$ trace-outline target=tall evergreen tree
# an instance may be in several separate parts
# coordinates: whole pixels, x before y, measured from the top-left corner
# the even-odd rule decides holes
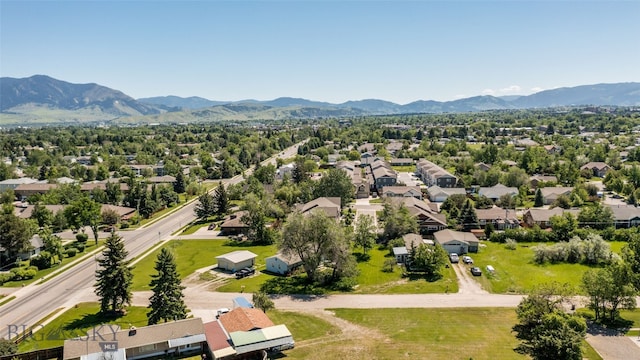
[[[534,207],[542,207],[544,204],[544,200],[540,189],[537,189],[535,194],[534,203]]]
[[[153,275],[150,284],[153,294],[150,298],[149,311],[147,314],[149,325],[157,324],[161,321],[168,321],[185,319],[187,314],[187,309],[183,299],[184,296],[182,291],[185,287],[180,285],[180,278],[176,268],[176,264],[172,253],[164,247],[159,254],[155,266],[157,274]]]
[[[185,192],[186,188],[186,181],[182,172],[182,169],[180,169],[176,177],[176,180],[173,185],[174,185],[174,191],[179,194],[181,194]]]
[[[217,187],[213,196],[213,200],[215,205],[215,212],[220,215],[226,214],[230,207],[229,198],[225,186],[220,181]]]
[[[199,197],[198,202],[195,207],[194,211],[196,216],[200,219],[205,219],[215,214],[216,210],[214,199],[209,193],[205,193]]]
[[[125,260],[128,254],[124,247],[124,244],[121,237],[113,233],[106,241],[104,250],[102,253],[102,259],[98,260],[98,264],[101,268],[96,271],[96,278],[95,291],[101,300],[101,312],[116,312],[122,310],[126,304],[130,305],[132,296],[131,290],[132,280],[132,267],[129,266],[129,260]]]
[[[463,205],[460,213],[459,220],[459,224],[461,224],[464,230],[474,229],[478,229],[480,227],[477,215],[473,204],[470,199],[467,199]]]

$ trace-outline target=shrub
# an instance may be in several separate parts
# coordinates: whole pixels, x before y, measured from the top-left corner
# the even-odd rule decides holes
[[[76,248],[78,252],[84,252],[86,246],[85,243],[77,243],[76,245],[75,243],[75,248]]]
[[[40,254],[30,259],[30,264],[33,266],[37,267],[38,270],[49,269],[52,265],[53,256],[48,252],[43,250]]]
[[[550,262],[554,263],[558,262],[581,263],[590,265],[607,264],[617,259],[615,254],[611,252],[609,244],[596,234],[591,234],[584,240],[576,236],[572,238],[569,242],[563,242],[551,245],[540,245],[533,248],[534,254],[534,261],[539,264],[546,262]]]
[[[389,258],[384,261],[384,262],[382,271],[387,272],[393,272],[396,265],[396,263],[395,258]]]
[[[11,273],[0,273],[0,285],[1,285],[9,281],[13,280],[14,276],[14,273],[10,272]]]
[[[122,229],[126,229],[129,228],[130,224],[128,222],[124,222],[120,224],[120,228]]]
[[[516,241],[513,239],[508,238],[505,242],[505,248],[509,250],[516,250],[517,246],[517,241]]]
[[[36,276],[37,271],[32,269],[24,268],[15,268],[10,271],[13,275],[13,279],[14,281],[18,281],[31,279]]]
[[[85,233],[80,233],[76,234],[76,239],[78,243],[86,243],[88,239],[88,235]]]
[[[76,254],[78,250],[77,249],[72,247],[66,250],[65,253],[67,257],[74,257]]]

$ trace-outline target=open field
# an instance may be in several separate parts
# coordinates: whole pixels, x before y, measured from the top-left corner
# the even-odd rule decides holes
[[[256,269],[264,268],[264,259],[276,253],[275,245],[265,246],[244,246],[225,240],[173,240],[166,243],[163,247],[169,248],[173,251],[177,265],[177,270],[183,279],[198,270],[207,267],[213,268],[216,263],[215,257],[230,252],[238,250],[248,250],[258,255],[256,262]],[[155,262],[160,251],[160,248],[146,255],[140,262],[136,263],[133,272],[133,291],[150,290],[149,283],[151,280],[151,275],[155,273]]]
[[[540,265],[533,262],[533,248],[538,243],[519,243],[516,250],[509,250],[502,244],[483,241],[478,254],[470,254],[474,260],[474,264],[483,270],[483,276],[475,277],[487,291],[494,293],[523,293],[542,283],[555,281],[574,285],[578,292],[583,273],[592,267],[586,265],[565,263],[553,264],[548,263]],[[620,242],[610,242],[612,250],[619,253],[624,243]],[[492,265],[496,272],[492,275],[486,271],[486,265]]]
[[[146,326],[147,322],[146,312],[149,310],[145,307],[138,307],[132,306],[127,308],[127,314],[117,318],[107,318],[98,314],[100,307],[99,303],[81,303],[63,313],[48,324],[34,333],[33,338],[23,341],[19,346],[19,350],[22,352],[59,346],[61,346],[66,339],[82,336],[86,336],[86,331],[101,324],[115,324],[122,328],[127,329],[132,325],[137,327]]]
[[[465,309],[335,309],[336,323],[341,323],[342,333],[329,337],[318,335],[311,341],[296,338],[298,332],[292,329],[297,348],[286,351],[286,359],[431,359],[528,359],[512,350],[518,344],[510,329],[516,321],[515,311],[511,309],[481,308]],[[600,359],[585,342],[585,350],[584,358],[594,360]]]

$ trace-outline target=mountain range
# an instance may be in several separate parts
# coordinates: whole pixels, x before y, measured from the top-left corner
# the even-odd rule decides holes
[[[0,124],[81,123],[102,121],[138,123],[161,122],[183,122],[229,120],[261,120],[295,118],[309,119],[327,117],[428,113],[450,113],[495,110],[591,105],[630,106],[640,106],[640,82],[586,85],[542,91],[528,96],[478,96],[450,101],[421,100],[402,105],[380,99],[366,99],[335,104],[291,97],[283,97],[268,101],[247,100],[231,102],[209,100],[201,97],[187,97],[169,96],[135,99],[119,91],[96,84],[74,84],[42,75],[25,78],[0,77]]]

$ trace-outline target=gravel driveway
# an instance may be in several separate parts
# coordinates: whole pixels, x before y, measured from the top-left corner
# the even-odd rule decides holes
[[[463,294],[476,294],[481,295],[488,294],[473,277],[470,271],[472,265],[468,265],[461,262],[457,264],[450,264],[453,268],[456,273],[458,279],[459,289],[458,293]]]

